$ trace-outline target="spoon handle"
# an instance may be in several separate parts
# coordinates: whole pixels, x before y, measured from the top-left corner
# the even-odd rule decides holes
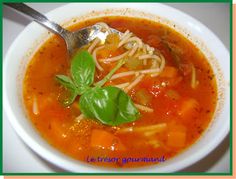
[[[63,28],[59,25],[51,21],[45,16],[37,11],[28,6],[23,3],[4,3],[5,5],[10,7],[20,12],[33,18],[33,20],[37,22],[45,27],[49,30],[61,36],[65,39],[71,32]]]

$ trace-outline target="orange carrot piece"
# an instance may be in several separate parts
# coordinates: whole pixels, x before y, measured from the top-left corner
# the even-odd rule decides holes
[[[114,150],[118,150],[123,151],[121,150],[126,150],[125,146],[122,143],[119,138],[108,132],[103,130],[95,129],[92,132],[90,144],[91,147],[98,148]]]
[[[182,117],[183,118],[185,118],[193,116],[195,114],[196,114],[197,109],[199,108],[199,104],[196,99],[192,98],[190,98],[185,100],[184,100],[181,105],[179,110],[178,111],[178,115]]]
[[[109,58],[120,55],[125,52],[123,51],[125,50],[120,49],[116,49],[113,45],[106,45],[105,47],[97,52],[97,58],[98,60],[103,59]]]

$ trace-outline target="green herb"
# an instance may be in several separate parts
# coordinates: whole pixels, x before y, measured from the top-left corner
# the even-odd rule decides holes
[[[100,81],[96,83],[94,87],[91,87],[94,81],[95,67],[95,63],[91,55],[86,51],[80,51],[73,57],[70,70],[71,78],[63,75],[56,75],[56,79],[69,91],[69,95],[63,100],[63,104],[67,106],[73,103],[77,95],[81,95],[80,97],[79,104],[81,112],[86,116],[90,118],[97,119],[104,124],[111,125],[112,126],[134,121],[141,115],[134,105],[131,99],[125,92],[118,88],[110,86],[106,87],[102,87],[120,67],[124,64],[124,60],[119,61],[117,65]]]
[[[87,89],[88,91],[89,86],[93,83],[95,71],[95,66],[94,61],[92,57],[89,53],[85,51],[81,51],[81,52],[76,54],[73,58],[71,64],[71,66],[70,71],[72,79],[64,75],[56,75],[56,80],[61,83],[64,87],[68,89],[71,95],[66,97],[63,101],[63,104],[66,106],[72,104],[75,99],[77,95],[82,95]]]
[[[104,88],[96,87],[92,89],[91,89],[82,95],[80,99],[79,105],[82,112],[82,113],[91,118],[95,118],[100,120],[103,123],[109,125],[118,125],[124,123],[131,122],[135,120],[139,117],[139,112],[134,106],[132,101],[128,95],[123,91],[116,87],[109,86]]]
[[[74,56],[71,63],[71,67],[70,70],[72,78],[75,83],[75,85],[79,88],[92,85],[92,84],[94,80],[95,68],[95,64],[93,58],[89,53],[85,51],[81,51]]]

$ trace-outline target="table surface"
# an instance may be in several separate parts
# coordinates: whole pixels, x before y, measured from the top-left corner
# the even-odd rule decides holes
[[[38,173],[59,172],[63,172],[63,170],[47,162],[35,153],[27,146],[23,142],[17,135],[10,124],[4,112],[3,115],[3,172],[8,173],[15,172],[13,173],[27,172]],[[229,30],[229,4],[219,3],[165,3],[190,15],[200,21],[216,34],[226,47],[228,50],[230,46],[229,37],[230,39]],[[230,158],[229,145],[229,136],[227,136],[225,140],[212,152],[208,156],[191,166],[181,171],[188,172],[229,172],[229,162]],[[23,16],[17,14],[10,9],[4,6],[3,9],[3,57],[4,57],[9,47],[17,36],[31,21]],[[45,13],[60,6],[65,5],[65,3],[27,3],[28,5],[41,12]]]

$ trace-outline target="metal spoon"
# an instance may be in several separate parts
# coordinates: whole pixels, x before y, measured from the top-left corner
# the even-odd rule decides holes
[[[101,25],[98,25],[98,24],[84,28],[78,31],[72,32],[65,29],[56,23],[51,21],[45,16],[37,11],[28,6],[23,3],[3,3],[6,5],[24,14],[33,18],[33,20],[45,27],[52,32],[61,36],[65,41],[69,54],[73,53],[75,49],[79,48],[89,43],[97,37],[101,40],[105,40],[107,35],[108,35],[108,32],[103,30]],[[114,29],[111,29],[112,32],[121,35],[122,33]]]

